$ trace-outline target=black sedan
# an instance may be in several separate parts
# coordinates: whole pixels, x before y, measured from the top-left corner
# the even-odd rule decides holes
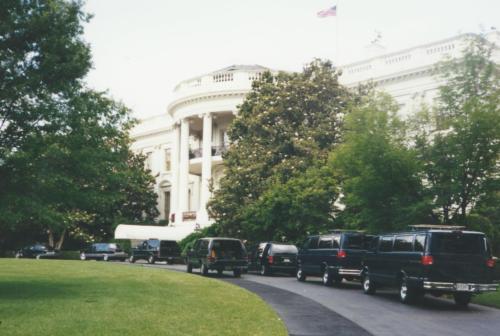
[[[17,251],[14,258],[28,258],[43,259],[54,258],[58,255],[57,251],[53,250],[42,244],[37,243],[32,245],[26,246]]]
[[[124,261],[128,258],[128,254],[123,251],[118,244],[112,243],[94,243],[80,253],[80,259],[83,260],[92,260],[90,259],[106,261],[115,260]]]

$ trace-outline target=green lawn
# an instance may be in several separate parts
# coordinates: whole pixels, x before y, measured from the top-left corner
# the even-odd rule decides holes
[[[492,292],[479,295],[478,295],[473,298],[473,302],[476,303],[494,307],[499,308],[500,308],[500,291],[495,291],[497,292]]]
[[[287,335],[286,328],[275,312],[257,296],[247,291],[224,282],[195,275],[142,267],[135,267],[114,263],[47,260],[0,259],[0,336],[13,335],[135,335]]]

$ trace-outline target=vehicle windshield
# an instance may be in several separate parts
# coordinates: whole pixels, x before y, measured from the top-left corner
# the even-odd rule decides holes
[[[364,249],[366,248],[365,243],[365,235],[356,234],[354,235],[345,235],[344,237],[343,244],[343,248],[346,249]]]
[[[113,243],[109,244],[105,243],[98,243],[100,244],[95,244],[95,250],[98,252],[114,251],[117,249],[117,245]]]
[[[160,241],[155,239],[151,240],[148,241],[149,246],[155,248],[160,246]]]
[[[431,253],[454,254],[483,254],[485,251],[486,244],[484,236],[479,234],[442,233],[433,233],[431,240]]]
[[[273,244],[271,248],[272,253],[288,253],[297,254],[298,252],[296,246],[292,245],[283,245]]]

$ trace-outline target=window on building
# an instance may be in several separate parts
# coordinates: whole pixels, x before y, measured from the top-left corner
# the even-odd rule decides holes
[[[171,151],[170,149],[166,149],[165,152],[165,171],[171,171]]]
[[[152,170],[152,152],[147,152],[149,153],[146,153],[145,165],[145,169],[148,170]]]
[[[164,192],[164,209],[165,219],[167,219],[169,215],[170,211],[170,206],[171,196],[170,191],[166,191],[168,192]]]

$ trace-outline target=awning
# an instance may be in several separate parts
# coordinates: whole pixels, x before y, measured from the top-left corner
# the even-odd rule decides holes
[[[184,224],[177,226],[159,226],[137,225],[119,224],[115,230],[115,239],[145,240],[148,239],[171,240],[179,241],[195,231],[195,224]]]

